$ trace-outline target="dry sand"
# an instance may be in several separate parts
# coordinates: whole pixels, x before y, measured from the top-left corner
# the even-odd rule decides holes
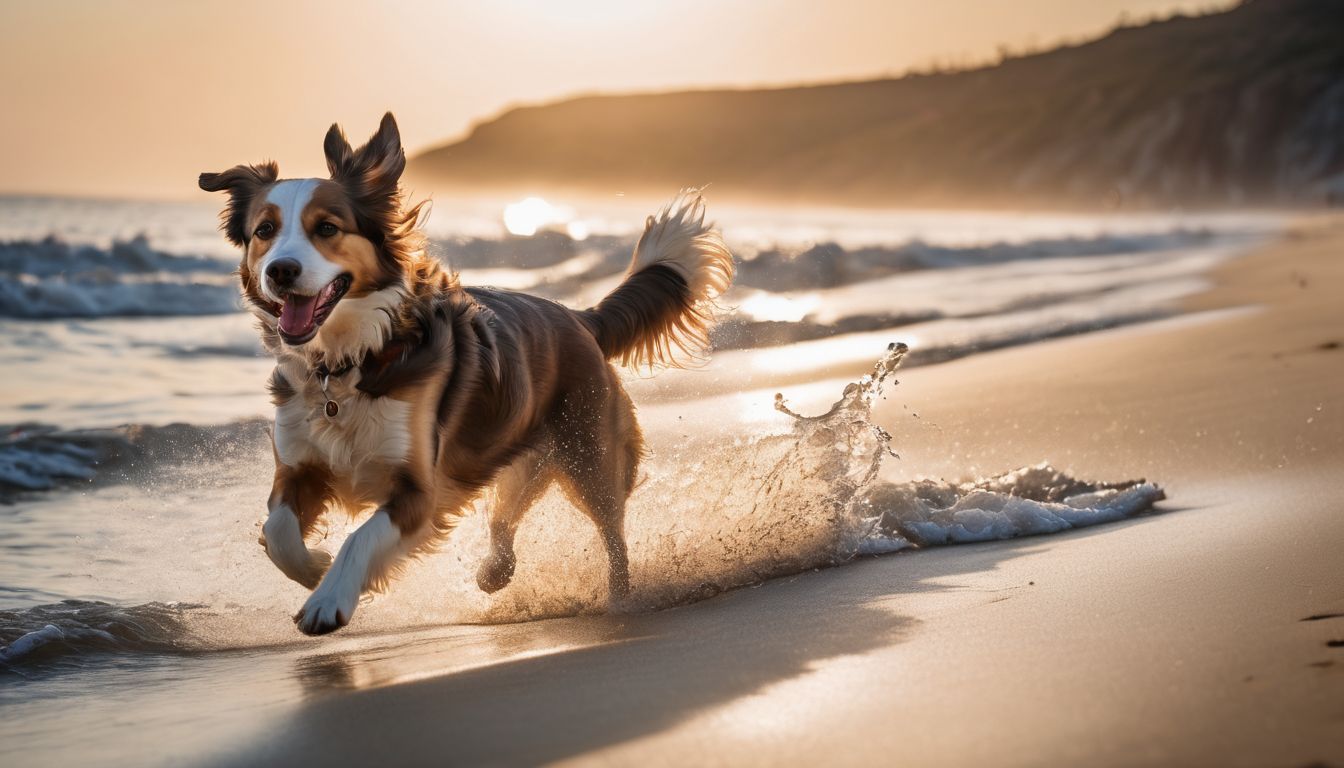
[[[1115,480],[1144,475],[1168,488],[1160,514],[1060,535],[889,556],[767,583],[683,608],[648,615],[591,617],[472,629],[497,647],[469,669],[453,669],[451,647],[415,649],[420,672],[397,659],[404,651],[328,658],[316,673],[350,684],[449,670],[429,678],[313,698],[268,730],[240,740],[228,760],[237,764],[594,764],[1271,765],[1344,764],[1344,646],[1344,616],[1307,621],[1312,616],[1344,613],[1344,239],[1344,220],[1317,221],[1221,269],[1185,318],[1008,350],[909,371],[877,417],[894,430],[903,459],[888,468],[894,476],[998,471],[1047,459],[1079,476]]]

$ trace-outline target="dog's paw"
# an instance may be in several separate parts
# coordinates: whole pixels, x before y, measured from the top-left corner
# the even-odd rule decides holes
[[[484,592],[492,594],[504,588],[510,583],[515,569],[516,559],[492,555],[479,568],[477,574],[478,587]]]
[[[610,615],[632,615],[645,613],[649,611],[650,607],[647,601],[638,599],[633,594],[627,594],[620,596],[609,596],[606,605],[606,613]]]
[[[322,578],[330,567],[333,561],[332,555],[325,550],[315,549],[308,549],[309,561],[307,567],[293,576],[294,580],[310,590],[316,589]]]
[[[623,589],[610,589],[606,603],[606,609],[609,614],[635,614],[644,612],[648,610],[648,606],[645,601],[638,599],[632,592],[627,584]]]
[[[292,514],[283,511],[269,517],[258,540],[269,558],[287,577],[311,590],[317,586],[333,562],[332,556],[324,550],[308,548],[299,532],[298,524]]]
[[[358,603],[358,594],[348,595],[337,589],[325,589],[319,586],[293,618],[300,631],[309,635],[327,634],[347,625],[353,616]]]

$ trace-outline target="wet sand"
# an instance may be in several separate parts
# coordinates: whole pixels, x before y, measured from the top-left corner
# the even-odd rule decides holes
[[[894,432],[902,456],[883,471],[892,478],[999,471],[1047,459],[1076,475],[1116,481],[1142,475],[1165,486],[1169,499],[1158,514],[1061,535],[899,554],[778,580],[684,607],[647,615],[582,617],[500,627],[457,628],[452,637],[385,647],[356,643],[295,668],[309,694],[298,706],[185,760],[219,764],[667,764],[1168,765],[1297,765],[1344,762],[1344,648],[1329,646],[1344,635],[1344,540],[1344,301],[1344,219],[1312,224],[1217,270],[1213,289],[1193,300],[1187,317],[911,369],[876,416]],[[473,649],[468,665],[458,655],[464,641]]]

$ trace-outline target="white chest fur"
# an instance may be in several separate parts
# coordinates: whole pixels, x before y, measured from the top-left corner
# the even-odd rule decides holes
[[[285,374],[289,381],[303,381],[291,398],[276,409],[275,444],[279,460],[290,467],[310,462],[324,465],[359,486],[360,475],[384,475],[387,468],[405,463],[411,446],[411,433],[409,427],[411,403],[387,397],[374,398],[358,391],[359,370],[355,369],[341,377],[330,379],[325,395],[312,375],[302,380],[286,369]],[[335,416],[326,416],[325,407],[329,397],[340,406]]]

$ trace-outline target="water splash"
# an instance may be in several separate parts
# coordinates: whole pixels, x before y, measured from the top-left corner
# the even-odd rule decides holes
[[[824,445],[830,439],[836,461],[850,463],[842,472],[854,482],[852,488],[836,488],[849,501],[845,504],[846,530],[859,532],[857,543],[851,534],[839,537],[833,558],[845,559],[856,554],[885,554],[910,547],[985,541],[1048,533],[1121,519],[1147,510],[1166,496],[1159,486],[1140,480],[1111,483],[1086,481],[1073,478],[1046,463],[1018,469],[996,476],[958,482],[919,480],[907,483],[874,482],[884,457],[899,457],[891,447],[892,435],[871,421],[872,405],[903,360],[908,351],[907,345],[893,342],[868,375],[847,386],[842,397],[826,413],[808,418],[788,409],[782,394],[776,394],[776,409],[797,419],[797,431],[807,435],[807,444]]]

